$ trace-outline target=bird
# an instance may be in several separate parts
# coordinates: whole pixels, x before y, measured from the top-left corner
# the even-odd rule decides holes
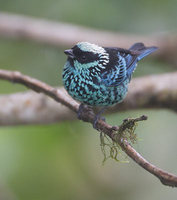
[[[67,56],[67,60],[64,66],[62,76],[63,84],[65,88],[71,97],[81,103],[79,109],[79,113],[84,104],[91,107],[100,107],[101,109],[96,115],[93,126],[95,128],[98,120],[101,119],[101,115],[106,108],[115,104],[123,101],[128,91],[128,84],[130,83],[132,75],[136,68],[138,61],[152,53],[158,49],[155,46],[147,47],[141,42],[133,44],[129,49],[127,49],[116,47],[104,47],[94,44],[87,42],[79,42],[74,46],[70,49],[65,50],[64,52]]]

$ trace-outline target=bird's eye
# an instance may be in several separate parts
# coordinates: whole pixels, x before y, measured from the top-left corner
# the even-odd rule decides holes
[[[84,54],[82,57],[82,60],[86,60],[86,56]]]

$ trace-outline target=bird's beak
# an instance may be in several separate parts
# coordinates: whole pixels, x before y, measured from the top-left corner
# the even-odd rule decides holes
[[[66,50],[63,52],[71,58],[74,58],[73,50],[71,49],[67,49],[69,50]]]

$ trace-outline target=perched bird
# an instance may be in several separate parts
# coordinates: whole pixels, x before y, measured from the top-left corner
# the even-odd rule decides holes
[[[132,74],[137,66],[137,62],[157,49],[157,47],[145,47],[143,43],[136,43],[128,49],[107,47],[103,47],[93,44],[86,42],[80,42],[68,50],[63,51],[68,57],[66,64],[64,65],[63,76],[63,83],[65,88],[72,97],[82,103],[91,106],[99,106],[104,108],[121,102],[125,97],[127,93],[128,89],[128,85],[131,79]],[[100,115],[104,109],[102,109],[96,116],[94,127],[98,119],[99,119]]]

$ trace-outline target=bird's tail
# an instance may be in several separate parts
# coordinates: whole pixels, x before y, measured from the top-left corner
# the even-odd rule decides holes
[[[138,56],[137,57],[138,60],[136,61],[138,61],[150,54],[157,50],[157,47],[154,46],[150,47],[144,47],[146,46],[142,43],[136,43],[132,46],[131,46],[129,50],[137,52]]]
[[[134,71],[136,67],[136,63],[143,58],[157,50],[157,47],[154,46],[150,47],[144,47],[146,46],[142,43],[135,43],[134,45],[129,48],[129,50],[133,53],[131,54],[126,57],[127,63],[127,73],[130,78],[131,76]]]

